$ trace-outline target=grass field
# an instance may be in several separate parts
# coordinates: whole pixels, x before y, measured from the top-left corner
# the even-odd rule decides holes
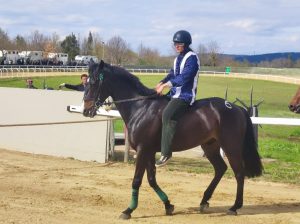
[[[259,108],[259,116],[300,118],[300,116],[289,111],[287,106],[290,100],[295,93],[298,87],[297,85],[267,81],[227,78],[205,77],[200,77],[199,82],[197,99],[215,96],[224,98],[226,89],[228,86],[228,100],[233,102],[237,97],[249,105],[250,101],[250,90],[253,86],[253,102],[256,103],[263,99],[264,103]],[[264,160],[265,172],[263,178],[267,180],[300,184],[300,126],[283,126],[265,125],[259,129],[259,151]],[[201,161],[190,159],[176,159],[168,166],[170,170],[185,170],[188,172],[213,172],[210,164],[206,161]],[[49,86],[57,90],[60,83],[67,83],[76,84],[80,81],[79,76],[52,76],[50,77],[33,77],[34,85],[39,88],[43,88],[45,82]],[[12,79],[0,79],[0,87],[26,87],[25,78],[14,78]],[[140,80],[147,86],[152,88],[164,76],[140,75]],[[117,132],[123,132],[123,124],[120,120],[115,123],[115,128]],[[227,172],[229,176],[232,175],[232,172]]]

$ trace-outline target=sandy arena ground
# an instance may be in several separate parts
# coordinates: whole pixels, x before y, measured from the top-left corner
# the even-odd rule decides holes
[[[121,163],[110,163],[105,165],[91,162],[83,162],[75,160],[28,154],[0,149],[0,223],[26,224],[43,223],[41,224],[54,223],[72,224],[109,223],[202,223],[209,224],[213,223],[276,224],[300,223],[300,186],[264,182],[260,181],[246,180],[245,187],[244,208],[240,210],[238,216],[227,216],[226,211],[234,202],[236,188],[235,179],[223,179],[217,189],[210,203],[211,207],[206,214],[199,214],[198,206],[203,193],[212,178],[210,175],[201,175],[167,171],[166,167],[159,169],[157,177],[159,185],[168,195],[175,207],[174,216],[165,216],[163,204],[149,186],[145,177],[140,192],[139,208],[133,213],[132,219],[127,221],[118,219],[119,215],[129,204],[131,193],[131,182],[135,166]]]

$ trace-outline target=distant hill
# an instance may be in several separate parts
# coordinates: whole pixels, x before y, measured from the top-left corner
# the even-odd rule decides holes
[[[234,55],[224,54],[224,56],[229,56],[233,58],[234,60],[241,61],[247,60],[248,61],[251,63],[258,63],[264,61],[271,61],[275,59],[285,58],[286,59],[290,58],[294,61],[299,60],[300,58],[300,52],[286,52],[282,53],[273,53],[254,55]]]

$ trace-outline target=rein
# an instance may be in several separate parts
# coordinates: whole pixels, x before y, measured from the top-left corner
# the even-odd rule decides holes
[[[101,71],[96,79],[97,80],[99,81],[99,84],[97,88],[97,93],[96,100],[94,105],[94,109],[98,109],[100,107],[104,105],[107,106],[111,106],[112,104],[116,104],[120,103],[136,101],[140,100],[149,99],[158,96],[158,94],[156,93],[146,96],[141,96],[133,98],[126,99],[109,102],[103,102],[101,103],[99,99],[99,95],[100,91],[99,91],[101,87],[105,81],[104,80],[104,75]]]
[[[147,99],[153,98],[159,95],[156,93],[153,94],[148,96],[143,96],[132,98],[120,100],[108,102],[99,103],[99,101],[94,104],[98,107],[99,107],[103,105],[110,106],[113,104],[115,104],[127,102],[137,101]]]

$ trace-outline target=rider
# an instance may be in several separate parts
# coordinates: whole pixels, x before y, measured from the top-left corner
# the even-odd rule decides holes
[[[195,101],[198,81],[198,71],[200,68],[200,63],[197,54],[189,47],[192,42],[192,39],[190,33],[184,30],[180,30],[173,35],[173,40],[176,51],[178,54],[174,61],[174,67],[165,78],[158,83],[156,87],[156,92],[160,95],[165,88],[170,88],[168,95],[171,99],[165,108],[162,115],[162,127],[161,150],[161,157],[156,163],[156,167],[164,166],[172,156],[171,145],[173,137],[175,133],[177,122],[180,118]]]

